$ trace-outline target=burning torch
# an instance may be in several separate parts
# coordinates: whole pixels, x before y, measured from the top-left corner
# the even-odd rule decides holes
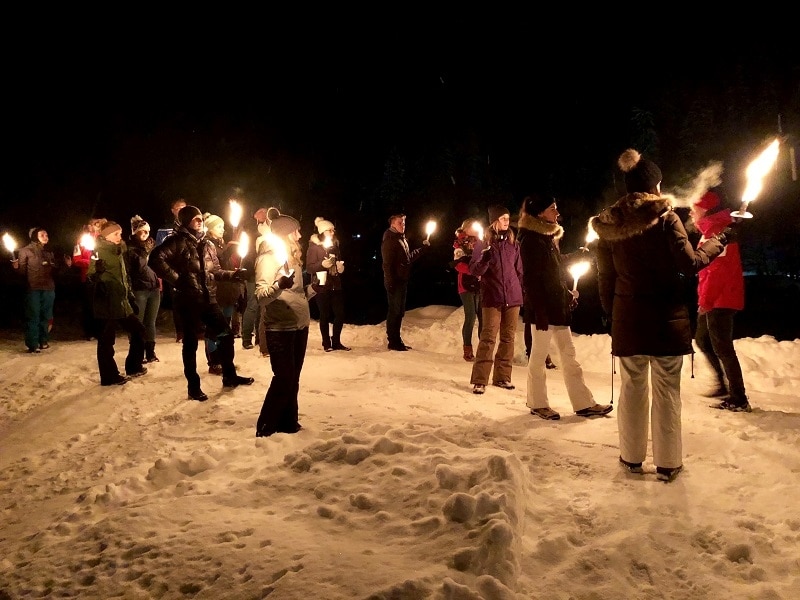
[[[763,186],[763,179],[773,167],[778,157],[779,145],[779,140],[775,139],[758,157],[749,164],[746,170],[747,182],[739,210],[732,212],[730,216],[738,218],[751,218],[754,216],[747,211],[748,205],[755,200],[762,190]]]
[[[590,265],[590,261],[581,261],[576,263],[569,267],[569,271],[572,276],[574,281],[572,291],[576,293],[579,278],[588,272]]]
[[[435,221],[431,220],[426,225],[426,234],[427,236],[425,241],[429,244],[431,234],[436,230],[437,225]]]
[[[229,222],[232,228],[235,232],[239,225],[241,220],[242,214],[242,208],[240,203],[237,200],[231,199],[229,201]]]
[[[5,248],[10,252],[12,261],[16,261],[17,259],[15,252],[17,245],[14,239],[9,233],[5,233],[2,237]]]

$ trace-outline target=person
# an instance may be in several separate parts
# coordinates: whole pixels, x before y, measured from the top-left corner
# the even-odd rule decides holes
[[[318,233],[311,236],[306,257],[306,268],[311,274],[311,283],[319,310],[319,324],[324,352],[352,350],[340,341],[345,317],[344,298],[341,275],[344,271],[344,262],[341,258],[341,252],[338,239],[335,235],[335,227],[333,223],[319,216],[314,221]]]
[[[643,473],[642,464],[647,454],[648,432],[652,438],[652,451],[658,479],[671,482],[683,468],[682,453],[680,380],[684,355],[692,353],[692,333],[682,277],[694,274],[718,256],[735,235],[730,228],[706,241],[695,249],[689,240],[681,218],[673,211],[669,200],[661,195],[662,170],[653,162],[630,147],[616,161],[623,172],[627,193],[614,204],[590,219],[590,225],[599,237],[596,252],[598,275],[598,289],[603,310],[610,319],[612,355],[619,357],[621,384],[618,413],[620,463],[632,472]],[[652,403],[649,397],[652,385]]]
[[[482,318],[480,304],[480,278],[474,276],[470,273],[469,264],[475,244],[480,234],[474,229],[478,221],[474,219],[466,219],[455,232],[453,265],[457,273],[457,289],[464,311],[464,317],[462,328],[463,359],[471,363],[474,359],[472,340],[476,319],[478,323],[478,340],[482,330]]]
[[[156,246],[161,245],[167,237],[173,234],[180,225],[178,218],[179,211],[187,205],[186,200],[181,197],[177,197],[171,204],[170,209],[171,217],[162,227],[157,230],[156,237]],[[162,280],[162,298],[161,307],[169,306],[171,310],[173,323],[175,331],[176,342],[181,344],[182,340],[183,325],[180,320],[180,312],[174,308],[174,299],[175,291],[170,285],[164,285]]]
[[[290,215],[277,215],[271,222],[271,233],[261,245],[255,263],[256,294],[259,299],[265,323],[264,335],[269,349],[269,355],[273,376],[265,397],[256,425],[256,437],[266,437],[278,432],[295,433],[300,430],[298,402],[299,384],[307,347],[310,321],[310,312],[302,276],[302,251],[299,244],[301,238],[300,223]]]
[[[251,236],[255,239],[254,252],[248,254],[243,261],[242,265],[247,273],[246,284],[246,305],[243,313],[241,331],[242,347],[247,350],[254,348],[253,339],[259,346],[259,350],[264,358],[268,355],[269,351],[262,335],[264,328],[259,301],[255,294],[255,272],[254,265],[261,243],[270,232],[270,220],[280,214],[277,208],[273,207],[267,208],[261,207],[255,211],[253,217],[256,224],[256,232]]]
[[[99,232],[99,224],[107,219],[101,218],[92,218],[83,227],[81,237],[73,248],[72,266],[78,270],[81,289],[80,295],[81,305],[81,323],[85,339],[90,341],[97,339],[98,325],[93,315],[92,300],[92,287],[87,280],[89,267]]]
[[[143,366],[145,351],[144,339],[145,327],[136,315],[139,311],[139,307],[134,297],[125,260],[126,246],[122,240],[122,227],[115,222],[106,220],[99,224],[99,234],[96,241],[95,254],[96,260],[91,260],[88,277],[93,287],[93,313],[99,324],[96,353],[101,386],[124,385],[133,378],[145,375],[148,369]],[[115,359],[115,351],[116,331],[118,326],[128,333],[129,347],[125,362],[125,377],[121,374]]]
[[[148,264],[149,255],[155,246],[155,241],[150,235],[150,225],[140,215],[135,215],[131,220],[131,231],[125,255],[126,265],[130,279],[132,292],[139,309],[137,316],[144,326],[145,363],[160,362],[155,352],[156,340],[156,323],[161,301],[161,280]]]
[[[404,317],[411,266],[422,254],[424,250],[430,246],[429,240],[424,240],[422,247],[411,250],[405,235],[406,225],[406,215],[402,213],[397,213],[390,216],[389,221],[389,228],[384,232],[381,246],[382,266],[388,305],[386,324],[386,330],[389,350],[398,351],[405,351],[412,350],[411,346],[406,345],[401,336],[402,321]]]
[[[710,265],[699,272],[697,292],[698,303],[697,326],[695,340],[701,352],[712,368],[716,377],[717,387],[708,395],[719,398],[721,400],[710,407],[738,412],[752,412],[746,393],[742,371],[733,342],[733,320],[736,313],[744,308],[744,279],[738,240],[728,244],[718,258]],[[699,244],[719,233],[734,222],[730,209],[720,207],[720,196],[713,191],[708,191],[692,206],[691,217],[702,235]]]
[[[205,335],[215,340],[222,370],[222,387],[233,388],[242,385],[250,385],[254,382],[253,378],[238,375],[234,363],[234,340],[232,332],[216,300],[216,282],[234,279],[241,280],[245,276],[239,271],[223,270],[220,266],[214,245],[205,238],[202,213],[199,208],[188,204],[178,212],[178,228],[150,253],[149,264],[164,283],[175,288],[174,303],[182,324],[182,356],[185,376],[187,380],[189,400],[204,401],[209,398],[201,389],[196,357],[199,337],[205,328]]]
[[[481,279],[481,307],[483,323],[470,381],[474,394],[483,394],[491,376],[493,385],[509,390],[516,388],[511,382],[516,326],[523,301],[522,282],[523,273],[519,248],[514,233],[510,228],[510,211],[502,205],[491,205],[488,210],[490,225],[483,238],[476,240],[470,262],[470,272]]]
[[[535,327],[528,366],[526,403],[532,414],[547,420],[559,420],[561,415],[549,406],[546,382],[546,358],[552,340],[558,349],[562,361],[564,382],[571,405],[577,415],[587,417],[609,414],[614,407],[610,404],[602,405],[595,402],[592,392],[585,383],[582,369],[577,359],[570,326],[572,314],[577,305],[579,293],[568,288],[565,281],[564,263],[584,258],[587,252],[579,251],[571,255],[561,255],[559,244],[565,230],[558,222],[559,214],[555,198],[542,194],[533,194],[525,198],[518,223],[523,276],[525,307]]]
[[[214,246],[221,268],[228,271],[234,271],[238,268],[236,264],[238,242],[234,241],[226,243],[224,239],[225,224],[222,218],[214,214],[204,213],[204,224],[207,231],[207,239]],[[216,301],[232,330],[232,319],[237,300],[244,291],[245,285],[243,281],[233,279],[216,281]],[[216,339],[206,336],[205,341],[205,349],[210,374],[222,375],[222,368],[218,354]]]
[[[49,241],[48,231],[40,227],[33,227],[28,231],[30,243],[20,249],[17,258],[12,261],[12,267],[20,272],[27,282],[27,289],[25,303],[25,316],[26,326],[24,338],[28,353],[37,353],[50,348],[49,342],[53,319],[53,312],[56,293],[55,275],[61,272],[62,266],[71,267],[71,257],[64,257],[63,262],[57,261],[53,252],[46,247]]]

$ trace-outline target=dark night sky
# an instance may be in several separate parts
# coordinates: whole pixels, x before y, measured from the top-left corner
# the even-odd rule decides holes
[[[391,149],[405,150],[445,139],[471,145],[498,170],[511,175],[518,188],[554,166],[574,165],[576,172],[608,169],[628,142],[631,107],[647,106],[660,96],[734,77],[739,69],[785,77],[782,88],[798,85],[798,58],[779,44],[747,48],[738,43],[723,57],[718,48],[702,47],[690,52],[673,44],[657,45],[644,53],[627,43],[611,43],[602,36],[554,41],[507,30],[486,33],[476,28],[441,37],[432,24],[427,31],[353,36],[337,28],[293,37],[219,35],[198,45],[197,37],[177,31],[173,40],[140,38],[134,43],[111,44],[111,31],[101,40],[83,40],[28,61],[5,58],[8,83],[3,121],[5,174],[0,183],[0,229],[21,232],[39,222],[59,238],[59,229],[69,238],[92,213],[126,222],[136,212],[158,225],[166,218],[169,201],[179,193],[205,210],[223,211],[225,199],[238,187],[248,206],[279,204],[288,212],[301,211],[306,223],[323,211],[328,218],[346,218],[358,205],[353,191],[380,180]]]

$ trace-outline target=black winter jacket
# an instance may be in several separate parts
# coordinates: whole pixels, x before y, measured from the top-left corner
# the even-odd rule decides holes
[[[155,240],[149,237],[143,242],[134,235],[128,240],[127,249],[125,256],[127,269],[133,291],[150,291],[159,289],[160,285],[158,277],[155,272],[148,264],[149,255],[155,246]]]
[[[163,281],[174,287],[178,297],[184,300],[193,300],[199,302],[217,303],[216,297],[217,281],[229,281],[234,279],[234,271],[221,269],[214,244],[203,236],[198,240],[190,230],[181,226],[150,253],[148,264]]]

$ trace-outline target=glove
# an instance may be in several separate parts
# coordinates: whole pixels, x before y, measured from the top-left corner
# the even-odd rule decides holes
[[[129,303],[133,311],[133,314],[137,316],[139,315],[139,307],[133,295],[129,295],[128,298]]]
[[[737,241],[738,237],[738,233],[734,226],[728,226],[720,233],[715,236],[720,242],[724,245]]]
[[[328,269],[332,267],[334,263],[334,258],[328,257],[323,260],[321,264],[324,268]]]
[[[426,239],[422,242],[423,244],[423,246],[429,247],[431,245],[430,241]]]
[[[336,263],[337,271],[339,274],[343,273],[345,268],[344,261],[337,261]]]
[[[233,279],[237,281],[245,281],[247,277],[247,270],[242,268],[237,268],[234,272],[232,276]]]
[[[481,262],[485,263],[489,261],[491,257],[490,251],[492,246],[488,246],[481,251],[482,252],[480,262]]]
[[[283,290],[291,288],[294,284],[294,274],[288,276],[284,275],[280,277],[277,281],[279,289]]]
[[[106,269],[106,265],[104,260],[102,259],[97,259],[95,263],[95,272],[99,274],[105,273]]]

